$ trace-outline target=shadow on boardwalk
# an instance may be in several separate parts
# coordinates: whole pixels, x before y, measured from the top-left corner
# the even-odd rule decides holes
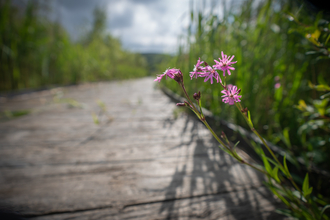
[[[174,148],[183,148],[189,154],[189,147],[193,146],[192,163],[190,171],[187,171],[187,164],[177,164],[169,186],[164,189],[166,197],[158,213],[167,213],[166,219],[176,219],[181,217],[213,219],[234,219],[238,220],[242,219],[281,219],[281,216],[274,212],[267,213],[268,209],[264,207],[263,201],[272,199],[272,194],[266,190],[261,186],[251,186],[247,185],[235,190],[235,186],[228,185],[225,183],[233,183],[241,180],[243,182],[263,182],[262,176],[258,175],[252,177],[246,174],[248,168],[244,166],[239,166],[240,170],[236,171],[239,175],[231,173],[229,168],[236,163],[233,159],[225,156],[218,146],[216,140],[212,140],[212,144],[205,144],[205,138],[200,135],[199,129],[200,122],[189,116],[184,116],[185,120],[185,125],[179,135],[190,138],[186,141],[183,141]],[[185,186],[190,190],[187,198],[180,198],[180,192]],[[189,184],[184,184],[184,179],[188,177],[189,181]],[[191,211],[182,215],[185,210]],[[216,204],[222,204],[218,208]],[[200,194],[194,192],[199,190]],[[228,190],[226,186],[230,186]],[[258,178],[254,180],[251,178]]]
[[[172,113],[176,107],[160,90],[154,89],[153,78],[145,78],[130,81],[88,84],[57,89],[63,95],[62,100],[74,100],[82,105],[73,107],[63,102],[54,102],[55,94],[48,90],[11,98],[1,103],[0,110],[10,110],[29,109],[33,113],[15,119],[0,122],[0,205],[19,211],[23,216],[33,219],[145,219],[221,219],[225,220],[268,219],[284,219],[275,213],[276,203],[262,183],[262,177],[250,168],[237,163],[221,152],[213,138],[201,123],[194,118],[183,114],[176,119]],[[105,103],[111,122],[107,123],[107,117],[103,118],[98,126],[93,123],[92,113],[98,111],[97,99]]]

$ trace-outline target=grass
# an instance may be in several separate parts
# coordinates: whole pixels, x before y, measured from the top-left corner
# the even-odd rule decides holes
[[[74,42],[71,41],[68,34],[60,24],[51,21],[40,15],[41,7],[40,3],[33,1],[28,1],[21,7],[16,7],[8,0],[2,0],[0,6],[0,91],[8,91],[19,90],[29,88],[37,88],[52,85],[66,85],[89,81],[95,81],[119,79],[125,79],[146,76],[148,71],[146,59],[139,54],[126,51],[121,46],[120,40],[114,37],[110,34],[106,33],[106,15],[104,11],[96,8],[94,11],[94,21],[93,28],[85,33],[78,41]],[[48,7],[42,6],[43,10]],[[45,1],[43,4],[50,4]]]
[[[0,121],[5,120],[12,119],[24,116],[29,114],[30,112],[30,110],[20,110],[12,111],[6,110],[2,112],[0,112]]]
[[[294,158],[304,158],[307,168],[310,162],[314,162],[323,169],[330,170],[330,166],[327,160],[330,156],[329,140],[325,138],[324,133],[316,129],[307,135],[309,138],[320,137],[323,141],[321,146],[304,141],[298,131],[304,120],[308,120],[297,107],[300,100],[304,100],[311,103],[323,94],[310,88],[307,83],[316,84],[323,82],[330,82],[330,76],[328,72],[330,65],[327,52],[318,45],[313,44],[313,40],[307,36],[314,36],[321,30],[322,34],[316,40],[325,42],[325,47],[328,43],[329,33],[325,31],[329,24],[321,13],[317,14],[312,11],[308,11],[308,7],[293,2],[277,1],[268,0],[260,2],[252,0],[246,0],[237,6],[233,0],[231,6],[223,9],[222,13],[218,13],[213,9],[220,8],[220,4],[213,1],[204,1],[204,6],[197,2],[191,4],[191,17],[186,36],[181,36],[181,43],[178,49],[178,54],[170,62],[164,63],[158,71],[163,71],[169,66],[181,69],[184,75],[185,84],[189,94],[201,91],[202,95],[202,105],[225,120],[247,127],[236,109],[222,103],[221,92],[221,86],[203,82],[203,79],[190,80],[189,73],[193,68],[199,57],[211,65],[215,64],[213,60],[219,58],[222,50],[226,55],[235,55],[234,60],[239,62],[233,65],[236,69],[228,79],[229,83],[237,85],[242,91],[242,104],[250,110],[256,129],[268,140],[282,147]],[[182,95],[175,81],[168,80],[163,82],[168,88]],[[314,155],[324,155],[316,161]],[[281,87],[275,88],[275,83],[280,83]]]

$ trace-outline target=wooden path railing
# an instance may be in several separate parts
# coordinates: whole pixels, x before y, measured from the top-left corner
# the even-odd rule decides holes
[[[31,113],[21,117],[0,122],[0,204],[2,208],[18,211],[26,218],[37,219],[220,219],[232,220],[284,219],[274,211],[278,205],[272,195],[262,184],[262,176],[245,166],[238,164],[220,150],[211,135],[196,119],[183,113],[177,117],[175,104],[156,87],[152,77],[129,81],[89,84],[49,90],[16,96],[10,99],[1,99],[0,110],[11,110],[30,109]],[[98,114],[100,110],[96,100],[103,101],[107,109],[107,115],[101,114],[99,125],[94,124],[92,114]]]

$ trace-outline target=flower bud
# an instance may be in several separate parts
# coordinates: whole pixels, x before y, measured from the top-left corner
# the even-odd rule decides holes
[[[221,134],[221,138],[225,139],[226,136],[224,132],[222,130]]]
[[[179,70],[175,73],[174,74],[174,80],[178,82],[178,83],[182,83],[183,81],[183,76],[181,71]]]
[[[241,110],[242,113],[247,113],[248,112],[248,108],[247,107]]]
[[[188,107],[191,105],[186,101],[183,102],[185,103],[177,103],[176,105],[180,107]]]
[[[198,93],[194,93],[193,98],[198,101],[199,101],[201,96],[200,91]]]

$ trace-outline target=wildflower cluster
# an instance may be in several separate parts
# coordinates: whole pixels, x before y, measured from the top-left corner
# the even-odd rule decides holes
[[[204,77],[204,82],[210,81],[212,85],[214,78],[218,84],[219,82],[224,89],[225,90],[221,91],[224,95],[222,97],[222,102],[232,105],[236,102],[240,102],[241,95],[238,95],[241,90],[235,86],[231,85],[225,85],[226,74],[231,75],[230,70],[234,70],[236,69],[230,65],[237,63],[237,61],[232,61],[235,56],[228,56],[221,52],[221,57],[218,62],[218,60],[214,60],[216,64],[211,66],[207,63],[199,58],[193,70],[190,74],[191,79],[200,77]],[[158,76],[154,81],[160,82],[164,76],[174,79],[179,83],[183,82],[183,77],[181,71],[178,69],[167,69],[164,73]],[[223,71],[224,83],[223,82],[217,70]]]
[[[241,90],[237,90],[237,87],[232,85],[228,85],[227,88],[227,89],[220,91],[225,95],[221,96],[223,97],[222,102],[227,103],[230,105],[234,105],[235,102],[240,102],[239,98],[241,98],[242,97],[237,94],[239,94]]]
[[[292,216],[297,216],[301,219],[311,220],[314,219],[320,219],[330,220],[324,214],[326,209],[330,208],[330,204],[327,205],[326,202],[312,195],[313,187],[309,187],[309,178],[307,173],[301,187],[294,180],[288,168],[285,155],[283,159],[283,163],[281,163],[267,143],[257,131],[253,125],[250,112],[247,107],[242,107],[239,93],[242,90],[233,85],[226,85],[226,74],[231,76],[231,71],[236,69],[231,66],[238,61],[232,61],[235,56],[228,56],[221,52],[221,59],[215,60],[215,65],[211,66],[207,63],[199,58],[193,70],[190,74],[191,79],[196,78],[203,77],[205,82],[209,81],[212,85],[214,80],[222,86],[222,102],[231,105],[235,105],[247,123],[251,130],[262,142],[269,155],[266,155],[262,148],[255,148],[255,153],[259,155],[263,159],[264,167],[243,159],[235,149],[239,142],[233,145],[222,131],[221,138],[215,133],[206,120],[203,111],[200,91],[192,95],[197,105],[192,102],[186,90],[184,85],[182,72],[178,69],[168,69],[162,74],[157,77],[154,81],[160,82],[163,77],[169,77],[177,81],[186,96],[187,100],[182,103],[177,103],[177,106],[186,107],[193,111],[196,115],[212,134],[215,139],[220,143],[219,147],[230,155],[239,162],[255,169],[267,176],[267,180],[266,184],[271,190],[289,209],[284,211]],[[275,90],[280,87],[279,77],[275,77]],[[217,71],[222,71],[224,76],[220,76]],[[292,183],[289,186],[284,184],[288,182]]]

